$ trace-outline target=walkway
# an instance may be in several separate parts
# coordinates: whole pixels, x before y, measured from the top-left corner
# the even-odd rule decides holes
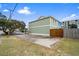
[[[60,39],[56,39],[54,38],[50,39],[46,38],[48,39],[38,39],[33,43],[37,44],[50,48],[52,47],[50,46],[58,42],[59,40]]]
[[[50,46],[58,42],[59,42],[59,38],[47,38],[38,36],[26,35],[15,35],[18,37],[24,40],[28,40],[32,42],[33,43],[38,44],[42,46],[44,46],[50,48],[52,47]]]

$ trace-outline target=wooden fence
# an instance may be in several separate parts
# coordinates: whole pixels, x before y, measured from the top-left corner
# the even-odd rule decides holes
[[[50,29],[50,37],[63,37],[63,29]]]
[[[50,37],[61,37],[74,39],[79,39],[79,29],[50,29]]]
[[[75,39],[79,39],[79,29],[63,29],[63,33],[65,38],[70,38]]]

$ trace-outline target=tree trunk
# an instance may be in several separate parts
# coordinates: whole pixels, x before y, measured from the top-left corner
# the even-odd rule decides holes
[[[7,35],[12,34],[10,33],[14,33],[13,32],[12,28],[11,31],[9,28],[7,32],[7,28],[3,28],[3,32]]]

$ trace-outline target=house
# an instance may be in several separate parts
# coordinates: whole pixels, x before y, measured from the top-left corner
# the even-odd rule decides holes
[[[50,29],[57,29],[61,28],[61,22],[60,22],[53,17],[52,16],[44,17],[46,16],[42,16],[40,17],[36,20],[31,22],[29,22],[29,32],[34,35],[41,35],[46,36],[50,36]]]
[[[61,27],[67,29],[71,28],[70,25],[74,24],[78,27],[76,28],[79,28],[79,19],[75,20],[63,21],[62,24],[63,26]]]

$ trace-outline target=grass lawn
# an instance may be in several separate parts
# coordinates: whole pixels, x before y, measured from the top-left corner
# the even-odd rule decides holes
[[[57,55],[55,56],[60,55],[79,55],[79,40],[64,39],[61,39],[61,41],[53,46],[52,47],[51,49],[38,45],[35,44],[28,41],[23,40],[19,39],[14,36],[1,36],[0,39],[0,55],[4,56],[5,55],[6,56],[7,55],[11,56],[9,55],[14,56],[18,55],[22,56],[20,55],[24,56],[22,55],[26,56],[24,55],[29,56],[29,55],[34,56],[47,56],[45,55],[49,56],[53,55],[53,56]]]
[[[6,36],[4,36],[0,38],[1,42],[2,41],[0,45],[0,55],[52,55],[52,50],[48,48],[43,47],[39,45],[34,44],[28,41],[22,40],[19,39],[14,36],[8,36],[10,37]]]
[[[62,38],[60,42],[55,45],[55,50],[56,48],[59,52],[59,55],[68,55],[75,56],[79,56],[79,39],[72,39]]]

